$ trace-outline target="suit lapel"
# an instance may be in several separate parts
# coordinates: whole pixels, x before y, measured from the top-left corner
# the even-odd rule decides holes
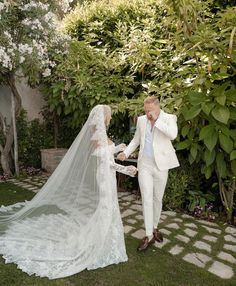
[[[146,130],[147,124],[147,120],[146,116],[145,116],[142,122],[141,131],[141,144],[144,148],[145,140]]]

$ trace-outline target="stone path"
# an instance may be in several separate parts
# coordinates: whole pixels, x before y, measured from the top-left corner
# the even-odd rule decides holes
[[[198,267],[203,268],[223,279],[232,279],[236,273],[236,228],[230,227],[227,225],[219,225],[219,224],[202,220],[197,220],[193,217],[183,214],[178,214],[172,211],[163,211],[162,213],[159,227],[164,237],[164,243],[155,243],[154,247],[161,248],[187,262],[193,264]],[[124,227],[124,232],[136,238],[141,239],[145,236],[143,222],[141,201],[137,201],[135,196],[128,193],[118,193],[119,201]]]
[[[223,279],[232,279],[236,274],[236,229],[227,225],[220,225],[216,223],[196,219],[186,214],[181,214],[171,211],[163,211],[161,217],[159,228],[164,237],[163,243],[155,243],[154,247],[164,250],[175,256],[177,256],[185,261],[212,273]],[[126,235],[130,235],[135,238],[142,239],[145,235],[142,212],[142,208],[141,201],[134,195],[127,192],[118,193],[120,209],[124,227],[124,231]],[[9,180],[14,184],[37,193],[40,189],[47,179],[47,175],[38,177],[36,176],[20,180]]]

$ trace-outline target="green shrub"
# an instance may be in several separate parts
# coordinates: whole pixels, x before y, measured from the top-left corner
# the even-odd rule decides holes
[[[19,160],[20,164],[27,166],[31,166],[37,168],[41,166],[41,158],[40,149],[52,147],[53,145],[53,139],[52,135],[45,127],[45,123],[40,123],[38,119],[35,119],[29,122],[27,122],[26,116],[26,112],[27,111],[23,110],[17,121],[18,138],[19,150]]]
[[[186,201],[186,196],[188,188],[189,179],[187,175],[183,169],[179,168],[180,169],[174,169],[169,171],[169,176],[165,192],[163,199],[163,207],[166,209],[170,209],[174,210],[183,209]]]
[[[173,169],[169,170],[169,175],[167,184],[166,189],[163,200],[163,205],[165,209],[182,210],[180,209],[188,210],[189,203],[189,193],[194,192],[199,192],[206,187],[203,185],[206,184],[204,177],[201,173],[201,167],[198,163],[191,167],[188,161],[183,154],[178,153],[178,157],[180,162],[180,167]]]

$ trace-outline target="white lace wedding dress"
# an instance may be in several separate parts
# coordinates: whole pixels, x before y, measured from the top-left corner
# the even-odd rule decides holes
[[[104,123],[104,107],[100,105],[93,109],[86,123],[63,159],[42,189],[31,201],[0,208],[0,252],[5,259],[6,263],[16,263],[18,267],[30,275],[34,274],[41,277],[52,279],[64,277],[77,273],[85,269],[93,269],[127,261],[122,222],[118,204],[116,180],[116,171],[130,174],[130,168],[114,163],[114,152],[118,151],[114,144],[108,146],[106,131]]]

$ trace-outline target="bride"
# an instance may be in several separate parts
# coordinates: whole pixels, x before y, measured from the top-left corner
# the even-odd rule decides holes
[[[92,109],[86,122],[61,162],[37,195],[30,201],[0,208],[0,252],[3,256],[6,263],[16,263],[18,267],[30,275],[34,274],[51,279],[65,277],[79,272],[85,269],[93,269],[127,261],[122,222],[120,215],[117,195],[116,178],[115,171],[134,176],[137,170],[134,166],[124,166],[116,164],[114,160],[114,153],[124,150],[124,143],[117,146],[107,137],[106,129],[111,119],[111,108],[106,105],[98,105]]]

